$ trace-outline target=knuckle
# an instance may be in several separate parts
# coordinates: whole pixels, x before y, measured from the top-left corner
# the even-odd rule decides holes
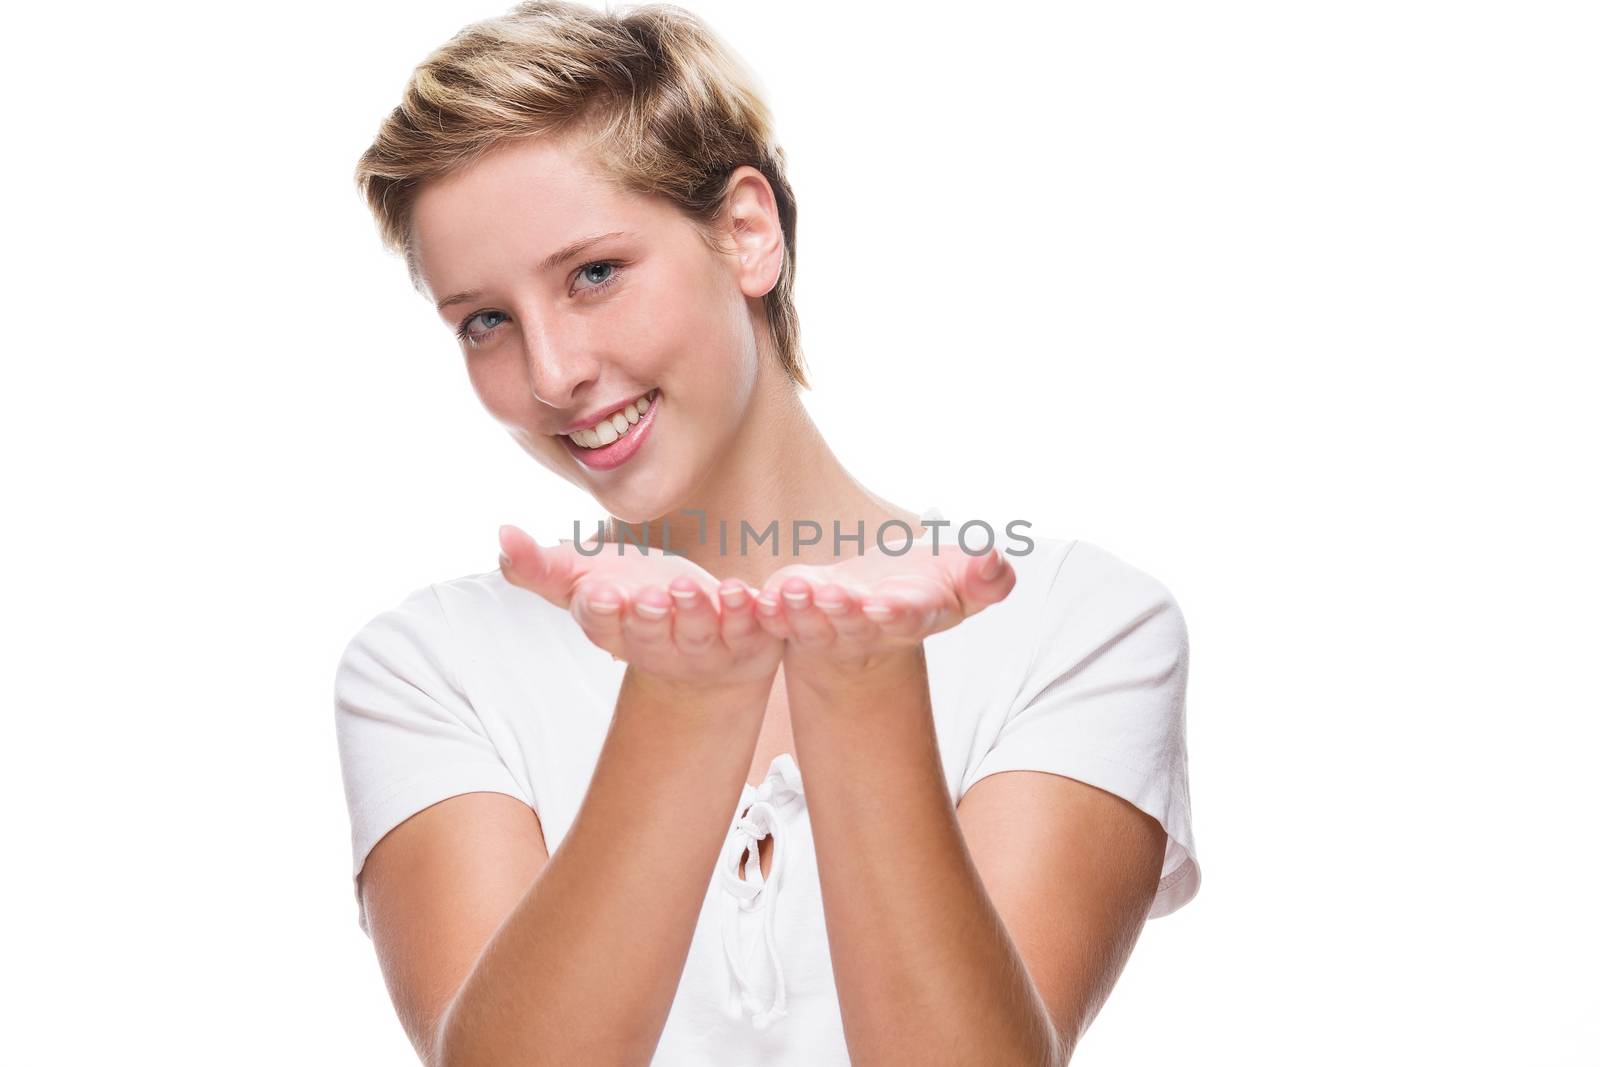
[[[713,632],[705,632],[681,633],[678,636],[678,644],[685,651],[692,654],[702,654],[711,649],[715,644],[717,635]]]
[[[641,621],[630,618],[623,626],[624,633],[628,640],[638,643],[648,645],[658,643],[663,627],[658,623]]]

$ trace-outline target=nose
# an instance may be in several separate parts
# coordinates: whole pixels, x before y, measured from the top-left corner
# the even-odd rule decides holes
[[[574,407],[577,394],[598,376],[598,363],[588,352],[588,346],[573,338],[557,338],[548,331],[523,330],[522,335],[525,361],[530,389],[535,398],[544,405],[560,410],[569,410]]]

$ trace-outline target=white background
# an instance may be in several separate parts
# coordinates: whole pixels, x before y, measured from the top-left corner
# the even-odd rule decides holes
[[[1437,2],[862,5],[690,2],[758,71],[774,107],[800,205],[799,298],[815,389],[805,401],[852,474],[902,507],[1027,516],[1042,533],[1092,540],[1165,582],[1190,625],[1189,758],[1202,891],[1187,908],[1150,924],[1076,1064],[1596,1063],[1597,923],[1594,480],[1600,172],[1596,19],[1591,4]],[[451,338],[380,247],[350,172],[413,65],[463,23],[502,11],[497,3],[95,4],[5,16],[4,432],[7,564],[5,1059],[19,1063],[414,1064],[356,915],[330,699],[335,658],[357,625],[423,583],[494,568],[500,522],[549,537],[590,503],[526,458],[477,406]]]

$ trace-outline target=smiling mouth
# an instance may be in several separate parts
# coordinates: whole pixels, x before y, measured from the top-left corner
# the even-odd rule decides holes
[[[632,432],[642,417],[650,408],[655,401],[657,390],[653,388],[612,415],[587,428],[562,435],[578,448],[595,449],[606,447]]]

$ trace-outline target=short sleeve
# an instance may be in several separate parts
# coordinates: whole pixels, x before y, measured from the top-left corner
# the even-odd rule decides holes
[[[1147,918],[1169,915],[1196,895],[1201,877],[1191,827],[1186,732],[1186,694],[1189,648],[1186,622],[1177,601],[1163,584],[1097,546],[1079,540],[1070,546],[1044,597],[1037,624],[1038,643],[1020,689],[996,737],[968,777],[967,788],[986,775],[1009,770],[1039,770],[1073,778],[1122,797],[1161,823],[1168,836],[1160,881]]]
[[[337,666],[334,687],[335,724],[353,851],[352,884],[356,891],[359,927],[370,935],[357,881],[368,853],[385,834],[415,813],[451,796],[478,791],[502,792],[531,804],[489,737],[451,665],[451,634],[438,595],[431,585],[414,591],[399,604],[373,617],[348,641]]]

